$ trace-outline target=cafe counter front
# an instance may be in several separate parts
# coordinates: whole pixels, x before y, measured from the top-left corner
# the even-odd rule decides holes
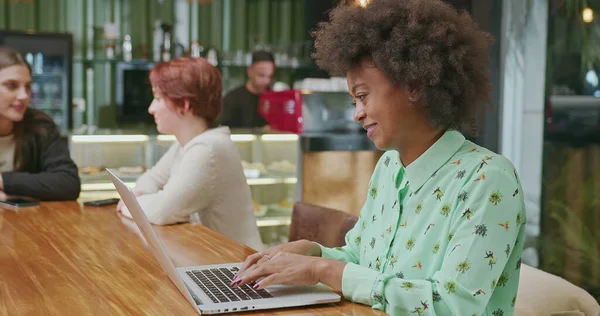
[[[359,213],[367,194],[369,178],[380,155],[364,132],[342,133],[320,133],[306,134],[272,133],[261,130],[233,129],[231,138],[239,150],[247,182],[251,189],[256,219],[264,243],[270,246],[287,241],[293,202],[302,201],[338,209],[355,214]],[[157,135],[155,130],[123,130],[109,129],[86,134],[69,134],[71,154],[79,169],[82,185],[81,201],[119,197],[105,171],[108,167],[129,185],[133,187],[138,177],[154,165],[175,141],[175,137],[171,135]]]

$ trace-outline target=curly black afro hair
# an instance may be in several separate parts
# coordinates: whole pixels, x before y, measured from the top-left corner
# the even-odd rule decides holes
[[[420,92],[417,104],[425,107],[434,126],[439,127],[460,129],[463,123],[472,123],[479,107],[490,103],[491,86],[488,67],[488,47],[492,41],[491,35],[479,29],[466,11],[459,12],[449,5],[439,0],[372,0],[366,8],[355,5],[339,5],[330,12],[330,20],[319,24],[313,34],[315,38],[315,51],[313,55],[318,66],[332,74],[345,76],[348,70],[356,66],[365,58],[371,58],[375,66],[387,75],[394,83],[404,85]]]

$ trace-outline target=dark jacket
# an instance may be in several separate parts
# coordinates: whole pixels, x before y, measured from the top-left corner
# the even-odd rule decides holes
[[[4,192],[8,195],[25,196],[43,200],[76,200],[80,195],[81,185],[77,167],[70,157],[67,137],[62,137],[57,126],[40,111],[35,109],[27,109],[26,117],[39,117],[44,119],[34,119],[26,122],[25,128],[31,128],[32,124],[36,124],[41,132],[36,132],[28,138],[30,149],[26,158],[26,163],[15,171],[2,173]]]
[[[242,85],[226,94],[223,100],[223,112],[220,119],[220,123],[231,128],[261,128],[268,124],[258,111],[260,96],[252,93],[247,89],[246,85]]]

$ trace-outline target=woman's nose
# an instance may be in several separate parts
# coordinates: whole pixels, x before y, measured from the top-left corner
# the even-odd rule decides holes
[[[26,88],[25,87],[21,87],[23,88],[20,88],[18,94],[17,93],[17,98],[20,100],[25,100],[29,98],[29,94]]]
[[[354,121],[359,122],[363,120],[366,116],[364,109],[362,105],[358,103],[356,103],[353,117]]]

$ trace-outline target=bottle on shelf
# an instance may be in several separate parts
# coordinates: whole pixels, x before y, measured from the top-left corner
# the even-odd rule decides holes
[[[171,25],[169,24],[161,24],[161,27],[163,31],[163,39],[161,49],[161,61],[169,61],[171,58],[171,48],[172,44],[171,31]]]
[[[115,58],[115,54],[116,46],[119,35],[118,26],[114,23],[108,22],[104,24],[104,43],[106,51],[106,57],[110,59]]]
[[[153,59],[156,63],[157,62],[161,61],[162,57],[162,50],[163,32],[161,27],[162,23],[160,20],[156,20],[154,24],[153,39]]]
[[[40,105],[41,93],[40,83],[33,81],[31,84],[31,101],[32,105],[36,106],[36,107]]]
[[[131,36],[128,34],[127,33],[124,37],[123,46],[123,60],[127,62],[130,62],[132,59],[132,45]]]
[[[193,41],[190,47],[190,57],[192,57],[196,58],[201,57],[201,53],[203,50],[203,48],[197,41]]]
[[[207,52],[207,57],[206,57],[208,62],[215,67],[218,66],[218,58],[216,49],[212,48]]]
[[[44,58],[43,54],[38,52],[38,53],[35,54],[34,71],[35,74],[43,74],[44,62]]]
[[[33,54],[29,52],[29,53],[26,54],[26,58],[25,58],[26,60],[33,69],[34,61],[34,59]]]

